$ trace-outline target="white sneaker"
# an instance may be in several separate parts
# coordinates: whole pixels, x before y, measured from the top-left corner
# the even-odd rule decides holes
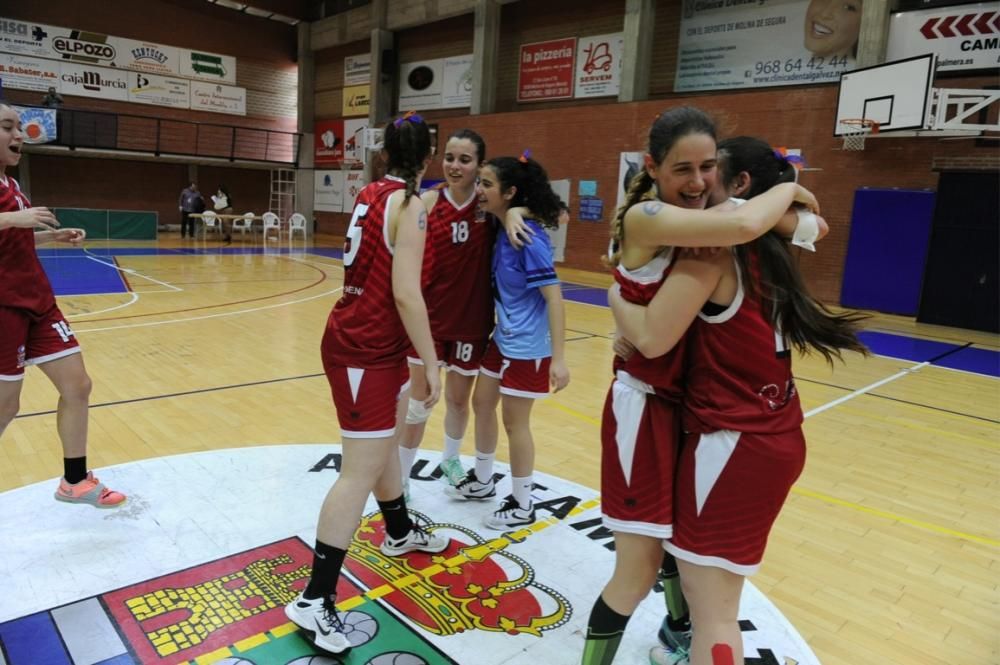
[[[476,476],[474,469],[470,469],[463,479],[456,486],[446,488],[445,493],[454,498],[473,500],[483,500],[496,496],[495,483],[492,477],[486,482],[480,482]]]
[[[401,539],[393,539],[387,533],[380,547],[381,552],[387,556],[399,556],[414,551],[422,551],[432,553],[439,553],[448,547],[450,540],[427,531],[414,522],[412,529]]]
[[[526,509],[521,507],[512,495],[507,497],[499,509],[484,521],[485,525],[489,528],[503,531],[508,530],[514,527],[532,524],[535,520],[535,511],[533,506]]]
[[[689,655],[687,650],[681,649],[674,651],[667,649],[661,645],[657,645],[652,648],[649,653],[649,661],[650,665],[690,665]]]
[[[284,607],[287,618],[304,630],[313,634],[313,644],[319,648],[332,653],[338,654],[347,651],[351,646],[345,634],[345,628],[336,611],[326,609],[322,598],[312,599],[306,599],[301,593],[296,599]]]

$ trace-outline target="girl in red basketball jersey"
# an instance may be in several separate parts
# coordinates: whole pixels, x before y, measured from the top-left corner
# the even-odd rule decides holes
[[[855,335],[860,317],[854,314],[834,314],[809,296],[784,240],[770,233],[752,242],[708,256],[680,258],[647,307],[627,302],[614,288],[609,296],[619,329],[645,357],[655,357],[669,351],[685,338],[684,437],[676,475],[673,535],[663,545],[676,558],[685,597],[690,606],[693,634],[689,655],[679,649],[660,663],[711,665],[713,645],[728,645],[737,664],[744,661],[737,614],[744,578],[758,569],[771,527],[805,460],[805,444],[801,429],[802,413],[792,373],[790,348],[819,351],[830,362],[844,350],[867,352]],[[765,143],[735,140],[724,146],[733,171],[763,170],[765,162],[780,160]],[[745,196],[752,197],[770,184],[766,175],[755,180]],[[743,209],[786,185],[780,184],[736,208]],[[775,173],[790,167],[776,164]]]
[[[608,665],[613,659],[630,616],[654,584],[663,556],[663,540],[671,535],[673,519],[673,479],[679,440],[679,401],[682,395],[682,351],[615,359],[616,378],[609,392],[602,420],[602,514],[605,526],[615,534],[615,571],[592,608],[582,661],[584,665]],[[644,171],[632,181],[626,201],[615,220],[612,261],[623,296],[632,302],[647,304],[679,263],[673,246],[719,246],[748,241],[777,225],[788,234],[795,228],[795,214],[787,211],[796,200],[815,207],[811,193],[790,183],[734,210],[703,210],[715,186],[717,161],[714,123],[702,110],[682,106],[662,113],[651,127]],[[685,614],[677,578],[664,580],[666,600],[674,618]]]
[[[449,136],[442,163],[447,187],[427,191],[421,196],[428,211],[427,246],[424,259],[423,288],[437,353],[447,372],[444,393],[446,408],[444,420],[445,442],[439,467],[445,479],[454,487],[464,479],[459,453],[469,417],[469,401],[494,321],[490,276],[492,247],[495,237],[494,224],[480,211],[476,188],[478,169],[485,158],[486,146],[481,136],[472,130],[462,129]],[[411,349],[409,358],[412,389],[399,444],[401,471],[405,488],[430,412],[423,404],[427,389],[420,366],[422,362]],[[495,413],[492,418],[477,418],[476,428],[496,432],[497,425]]]
[[[322,343],[322,357],[342,433],[343,455],[340,473],[321,507],[312,573],[306,589],[284,609],[288,618],[312,635],[315,646],[337,654],[351,647],[335,608],[336,586],[346,554],[369,494],[374,492],[385,522],[385,537],[381,547],[383,555],[396,557],[415,550],[441,552],[449,542],[411,522],[403,495],[394,437],[398,405],[404,406],[408,398],[406,352],[411,342],[424,366],[428,395],[422,406],[429,409],[439,399],[440,389],[436,355],[420,284],[427,220],[425,208],[416,192],[430,157],[430,132],[418,114],[408,113],[386,126],[384,141],[388,174],[360,191],[345,239],[343,295],[330,313]]]
[[[64,453],[64,474],[54,496],[58,500],[109,508],[120,506],[127,499],[123,494],[107,489],[86,467],[89,395],[92,387],[76,339],[56,304],[53,291],[35,251],[35,243],[54,240],[79,245],[86,235],[82,229],[59,229],[54,215],[46,208],[33,208],[16,181],[5,173],[7,167],[19,164],[24,139],[18,114],[12,107],[0,101],[0,435],[17,414],[25,366],[37,365],[54,384],[60,396],[57,412],[57,426]]]

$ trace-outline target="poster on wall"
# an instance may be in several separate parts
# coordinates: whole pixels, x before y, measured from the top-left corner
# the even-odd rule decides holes
[[[438,59],[400,64],[398,108],[404,111],[409,110],[424,110],[441,108],[442,101],[441,97],[443,78],[443,60]]]
[[[611,34],[578,38],[576,54],[575,98],[614,96],[619,95],[623,47],[623,33]]]
[[[370,104],[370,85],[366,83],[362,85],[348,86],[343,88],[342,93],[342,115],[346,117],[359,116],[368,116]]]
[[[191,93],[191,109],[219,113],[246,115],[246,89],[237,87],[196,81],[190,81]]]
[[[343,213],[344,203],[343,199],[344,189],[344,172],[339,170],[314,170],[315,186],[314,193],[314,209],[320,211]]]
[[[367,183],[364,178],[364,171],[360,169],[344,171],[343,198],[343,205],[342,212],[347,213],[352,213],[355,205],[356,199],[359,193]]]
[[[343,159],[355,161],[364,161],[364,136],[365,132],[368,127],[368,118],[361,119],[352,119],[344,121],[344,152]]]
[[[314,164],[319,165],[338,165],[344,160],[344,120],[324,120],[315,122],[314,131]]]
[[[441,108],[447,108],[470,107],[472,96],[472,76],[473,54],[463,56],[444,58],[442,66],[442,91]]]
[[[1000,14],[995,3],[979,3],[892,14],[889,27],[886,61],[894,61],[931,53],[937,54],[937,67],[939,71],[953,71],[996,67],[1000,62]]]
[[[850,3],[830,3],[813,0],[769,0],[733,6],[729,3],[684,0],[680,31],[674,92],[747,88],[837,82],[841,73],[855,68],[855,52],[860,28],[861,10]]]
[[[0,78],[4,87],[23,90],[46,91],[50,86],[59,88],[60,67],[59,63],[23,55],[0,53]]]
[[[110,38],[116,49],[116,57],[110,64],[115,67],[165,75],[178,75],[180,71],[180,65],[179,50],[174,47],[156,44],[148,42],[121,38]]]
[[[0,51],[17,54],[52,58],[57,56],[53,53],[48,37],[53,28],[38,23],[14,20],[6,18],[0,18]]]
[[[64,94],[127,101],[129,84],[128,79],[130,72],[102,67],[88,66],[70,63],[60,63],[60,83],[57,89]]]
[[[617,214],[617,210],[624,204],[626,194],[629,184],[634,176],[638,174],[643,167],[644,159],[644,152],[622,152],[620,155],[618,179],[616,185],[617,195],[615,209],[612,214]]]
[[[236,61],[234,57],[210,53],[180,49],[179,51],[180,75],[188,78],[232,84],[236,84]]]
[[[361,85],[370,83],[371,58],[370,52],[357,55],[345,57],[344,63],[344,86]]]
[[[128,101],[135,103],[140,103],[186,109],[190,107],[190,82],[182,79],[141,72],[130,72],[126,75],[129,81],[128,96]]]
[[[574,60],[576,49],[576,37],[522,45],[520,51],[517,102],[547,101],[572,98],[574,83]]]

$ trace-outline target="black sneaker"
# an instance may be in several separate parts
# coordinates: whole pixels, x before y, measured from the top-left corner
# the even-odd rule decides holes
[[[521,507],[512,495],[508,495],[499,509],[490,516],[486,518],[484,522],[487,527],[496,530],[504,531],[516,527],[531,524],[535,521],[535,512],[533,505],[526,509]]]
[[[463,480],[453,487],[447,487],[445,491],[450,497],[472,500],[482,500],[491,498],[496,496],[495,486],[495,482],[492,475],[487,482],[480,482],[476,476],[474,469],[470,469]]]

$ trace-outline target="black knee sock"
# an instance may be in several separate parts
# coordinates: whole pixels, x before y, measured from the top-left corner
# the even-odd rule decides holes
[[[607,605],[600,595],[593,607],[588,623],[585,645],[581,665],[610,665],[614,659],[630,616],[618,614]]]
[[[73,458],[64,458],[64,477],[68,483],[75,484],[85,479],[87,475],[87,469],[86,456]]]
[[[665,552],[659,573],[660,581],[664,589],[664,596],[667,612],[667,623],[671,630],[680,632],[690,630],[690,615],[688,606],[682,592],[680,579],[675,558],[669,553]]]
[[[317,540],[314,552],[312,575],[303,594],[306,599],[314,599],[318,598],[331,599],[335,596],[337,583],[346,554],[346,550],[328,545]]]
[[[385,522],[387,535],[394,539],[400,539],[407,535],[413,526],[407,510],[403,495],[394,500],[384,502],[380,501],[377,502]]]

